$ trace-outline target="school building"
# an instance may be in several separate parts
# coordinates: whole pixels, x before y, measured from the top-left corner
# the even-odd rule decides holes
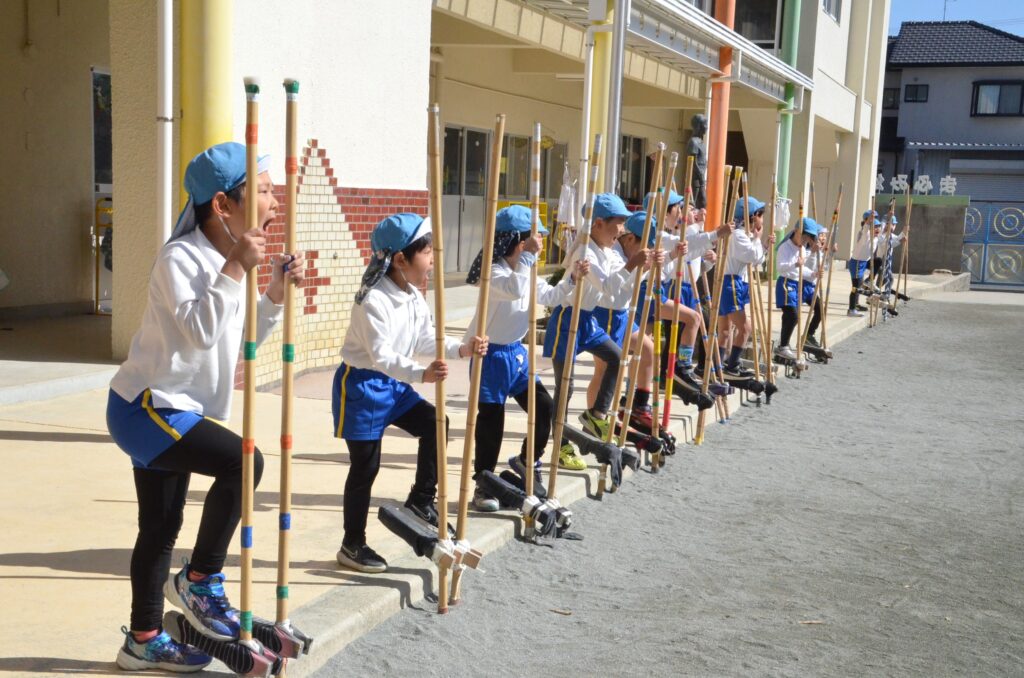
[[[648,185],[652,153],[659,141],[683,155],[695,113],[708,113],[709,196],[715,197],[723,162],[749,168],[752,193],[764,199],[777,171],[780,195],[795,202],[814,185],[817,218],[829,220],[840,185],[844,186],[838,240],[841,256],[848,252],[855,222],[874,191],[890,0],[387,0],[332,2],[325,0],[26,0],[0,4],[0,90],[5,94],[0,119],[6,209],[0,212],[0,267],[10,281],[0,292],[0,318],[112,311],[110,344],[113,358],[124,358],[145,307],[150,266],[184,200],[180,183],[187,160],[210,144],[244,137],[243,75],[261,77],[260,149],[275,157],[274,177],[283,200],[285,109],[283,78],[299,79],[300,190],[297,203],[300,247],[309,252],[309,281],[302,291],[300,370],[335,365],[346,328],[349,309],[369,252],[369,231],[382,216],[398,211],[426,212],[427,105],[438,101],[444,123],[445,273],[465,272],[481,243],[490,141],[496,114],[507,114],[500,184],[501,200],[527,199],[530,139],[535,121],[542,124],[544,155],[542,189],[549,218],[554,217],[566,167],[579,184],[594,133],[606,138],[601,186],[637,203]],[[272,341],[260,353],[260,382],[274,381],[279,352]],[[281,218],[271,232],[272,247],[282,247]]]

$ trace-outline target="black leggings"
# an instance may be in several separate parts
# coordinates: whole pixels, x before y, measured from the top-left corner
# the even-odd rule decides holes
[[[191,472],[215,478],[205,498],[201,520],[190,563],[192,570],[205,574],[220,573],[225,561],[229,544],[241,519],[242,439],[227,428],[205,418],[155,459],[148,468],[134,468],[134,480],[137,494],[139,531],[131,559],[130,573],[132,586],[131,630],[146,631],[160,628],[163,611],[163,588],[169,572],[173,548],[183,520],[183,513]],[[263,456],[257,448],[254,457],[254,481],[258,486],[263,470]]]
[[[372,486],[380,468],[382,440],[346,440],[350,458],[350,468],[345,484],[343,501],[344,545],[357,546],[365,543],[368,512],[370,507]],[[419,439],[415,483],[409,495],[410,499],[420,506],[433,501],[436,492],[437,476],[436,411],[432,404],[422,400],[391,423]],[[449,422],[446,418],[446,436]]]
[[[493,472],[496,467],[504,433],[505,403],[479,403],[479,407],[475,432],[475,441],[476,451],[474,465],[476,475],[485,470]],[[552,398],[542,383],[536,383],[536,408],[534,428],[534,459],[540,459],[543,455],[550,436],[554,406]],[[526,412],[528,408],[527,388],[512,396],[516,402]],[[524,437],[519,456],[525,461],[526,455],[526,441]]]
[[[861,277],[852,277],[852,287],[849,300],[849,310],[854,311],[859,301],[859,290],[863,281]]]
[[[780,335],[780,346],[789,346],[792,334],[796,328],[797,320],[797,310],[796,306],[784,306],[782,309],[782,325]],[[822,302],[819,296],[814,306],[813,312],[808,325],[807,336],[812,337],[814,336],[821,322],[822,310]]]

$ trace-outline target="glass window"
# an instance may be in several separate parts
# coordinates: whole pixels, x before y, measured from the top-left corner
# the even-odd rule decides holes
[[[544,177],[542,184],[544,188],[544,197],[549,200],[557,200],[560,195],[565,164],[568,159],[568,145],[564,143],[556,143],[546,151],[546,162],[543,163]]]
[[[766,49],[774,49],[776,40],[777,10],[777,0],[741,0],[736,3],[734,27],[737,33]]]
[[[822,0],[822,7],[825,12],[838,22],[841,16],[841,0]]]
[[[883,109],[898,109],[898,96],[899,88],[884,88],[883,93],[883,100],[882,105]]]
[[[462,140],[463,132],[461,128],[445,127],[443,158],[443,195],[461,195],[462,151]]]
[[[465,130],[465,179],[463,196],[484,196],[486,189],[486,181],[489,133],[475,130]]]
[[[502,153],[501,174],[499,178],[499,194],[507,198],[526,199],[529,194],[530,157],[530,138],[523,136],[506,135]]]
[[[1022,94],[1024,94],[1024,82],[1018,81],[1010,81],[1006,82],[987,82],[975,83],[972,99],[972,109],[971,114],[975,116],[1019,116],[1023,114],[1022,107]]]
[[[927,102],[928,98],[929,86],[925,84],[918,84],[916,85],[906,85],[905,89],[904,100],[906,102]]]

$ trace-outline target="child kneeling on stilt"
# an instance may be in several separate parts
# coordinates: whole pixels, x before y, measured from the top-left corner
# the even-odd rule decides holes
[[[335,436],[346,440],[351,464],[344,491],[344,535],[337,557],[339,564],[363,572],[384,572],[388,565],[366,542],[366,527],[372,487],[380,466],[383,431],[393,424],[418,439],[416,478],[404,506],[421,519],[436,528],[438,515],[434,503],[437,479],[435,407],[419,396],[410,383],[432,383],[446,378],[449,368],[444,360],[436,360],[423,367],[412,356],[435,356],[434,322],[420,289],[426,285],[433,266],[430,222],[415,214],[400,213],[380,221],[371,234],[372,255],[353,305],[348,331],[341,351],[342,362],[335,374],[332,397]],[[487,338],[475,337],[468,344],[446,337],[445,354],[450,359],[486,354]]]

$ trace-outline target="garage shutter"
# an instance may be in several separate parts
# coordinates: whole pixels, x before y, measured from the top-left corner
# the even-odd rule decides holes
[[[981,202],[1007,202],[1024,201],[1024,174],[985,174],[964,173],[956,175],[957,181],[956,194],[970,196],[972,203]]]

